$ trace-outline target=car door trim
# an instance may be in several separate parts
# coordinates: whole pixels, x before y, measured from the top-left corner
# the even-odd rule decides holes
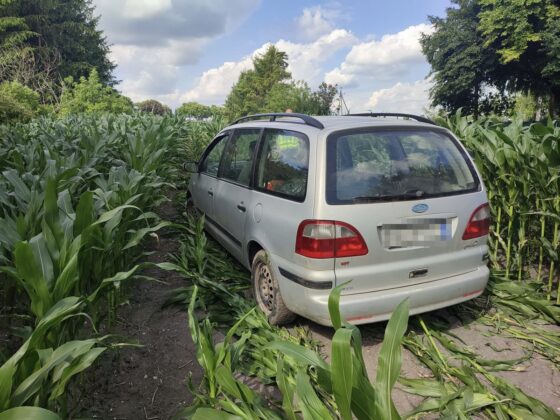
[[[213,226],[225,236],[238,247],[241,248],[242,244],[239,240],[232,235],[229,231],[216,222],[216,221],[209,217],[205,215],[205,220],[211,224]]]

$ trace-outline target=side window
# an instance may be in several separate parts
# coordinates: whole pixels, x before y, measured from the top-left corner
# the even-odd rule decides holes
[[[217,176],[220,162],[224,148],[227,142],[228,135],[226,135],[221,138],[213,146],[209,153],[207,153],[202,163],[200,168],[201,172],[214,176]]]
[[[262,190],[300,201],[305,199],[308,175],[309,155],[309,143],[307,137],[300,133],[281,130],[266,130],[263,145],[261,149],[257,172],[257,187]]]
[[[260,135],[261,129],[250,129],[246,130],[236,130],[228,143],[224,153],[223,169],[220,177],[236,182],[243,185],[248,186],[251,178],[251,173],[255,151]]]

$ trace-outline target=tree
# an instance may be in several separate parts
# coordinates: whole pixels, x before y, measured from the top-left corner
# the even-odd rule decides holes
[[[202,119],[210,118],[213,115],[211,107],[201,104],[197,102],[188,102],[183,104],[176,110],[176,114],[182,117],[192,118],[201,120]]]
[[[213,105],[208,106],[201,104],[197,102],[188,102],[183,104],[176,110],[176,114],[184,118],[191,118],[201,120],[210,118],[223,117],[225,114],[225,108],[221,106]]]
[[[154,99],[149,99],[144,101],[140,102],[135,105],[137,109],[141,112],[164,116],[165,115],[170,115],[172,112],[170,108],[166,105]]]
[[[0,44],[1,48],[17,46],[30,48],[36,55],[36,60],[42,68],[41,62],[47,57],[58,56],[57,70],[59,81],[70,76],[77,80],[83,76],[87,76],[95,68],[99,75],[101,82],[109,84],[114,83],[112,72],[115,66],[108,58],[109,47],[103,34],[97,27],[99,18],[94,16],[94,8],[91,0],[0,0]],[[0,81],[5,79],[0,75]]]
[[[22,44],[23,43],[30,38],[37,35],[37,34],[31,31],[25,21],[25,19],[19,16],[14,16],[8,11],[8,7],[16,0],[0,0],[0,48],[5,49]]]
[[[506,70],[501,74],[512,90],[530,92],[539,97],[549,97],[549,112],[551,116],[559,111],[560,105],[560,5],[558,0],[480,0],[481,6],[479,30],[485,38],[484,47],[496,50],[500,60]]]
[[[122,113],[131,113],[133,110],[133,102],[128,98],[121,95],[112,88],[101,83],[99,76],[95,68],[90,74],[89,78],[81,77],[79,82],[75,82],[71,77],[65,80],[63,91],[61,98],[59,111],[60,115],[66,115],[76,113],[97,113],[101,112]]]
[[[338,93],[338,86],[329,84],[322,82],[319,86],[317,91],[313,92],[312,96],[314,101],[317,105],[317,110],[313,113],[316,115],[329,115],[332,113],[332,109],[333,102],[335,98]]]
[[[267,99],[274,86],[280,83],[289,81],[291,75],[287,70],[288,65],[287,60],[287,54],[279,50],[274,46],[270,46],[262,56],[258,56],[253,59],[253,69],[242,72],[237,82],[233,87],[226,100],[225,106],[228,117],[234,118],[259,112],[267,107]]]
[[[9,81],[16,81],[30,88],[35,92],[39,93],[42,103],[56,102],[59,94],[61,82],[58,72],[59,55],[55,55],[53,51],[43,51],[42,54],[28,47],[22,47],[14,46],[10,48],[6,48],[0,52],[0,80]]]
[[[487,95],[489,86],[493,86],[499,91],[504,92],[504,84],[495,83],[494,73],[498,71],[499,65],[495,50],[484,46],[484,41],[478,29],[479,21],[478,15],[481,10],[478,0],[451,0],[456,7],[448,8],[446,12],[446,18],[442,18],[430,16],[429,19],[436,30],[431,34],[422,36],[421,41],[422,50],[431,66],[431,74],[435,83],[429,94],[434,106],[441,105],[446,111],[455,112],[458,108],[463,108],[464,112],[478,116],[480,105]]]
[[[300,81],[291,81],[288,83],[279,83],[274,86],[268,96],[265,106],[261,111],[264,112],[283,112],[290,108],[294,112],[315,115],[330,115],[332,103],[337,93],[336,86],[329,85],[323,82],[317,91],[312,92],[307,83]]]
[[[254,68],[241,73],[240,77],[227,98],[225,106],[227,116],[232,119],[246,115],[265,112],[283,112],[289,109],[296,112],[318,115],[330,115],[333,101],[337,93],[337,87],[322,82],[317,91],[313,92],[305,82],[292,80],[291,75],[288,71],[287,54],[271,45],[262,56],[255,57],[253,61]]]

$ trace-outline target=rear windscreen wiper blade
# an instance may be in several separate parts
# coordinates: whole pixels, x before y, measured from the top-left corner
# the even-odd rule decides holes
[[[379,194],[371,196],[358,196],[351,199],[354,202],[367,202],[384,201],[401,200],[415,198],[420,198],[425,196],[427,194],[422,190],[412,190],[404,193],[398,194],[385,194],[383,195]]]

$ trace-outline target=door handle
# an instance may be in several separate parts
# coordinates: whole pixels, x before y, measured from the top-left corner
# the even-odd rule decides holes
[[[213,196],[214,195],[212,190],[209,190],[207,191],[209,196]]]
[[[246,211],[246,207],[242,204],[244,203],[241,203],[237,205],[237,207],[240,211],[244,212]]]

